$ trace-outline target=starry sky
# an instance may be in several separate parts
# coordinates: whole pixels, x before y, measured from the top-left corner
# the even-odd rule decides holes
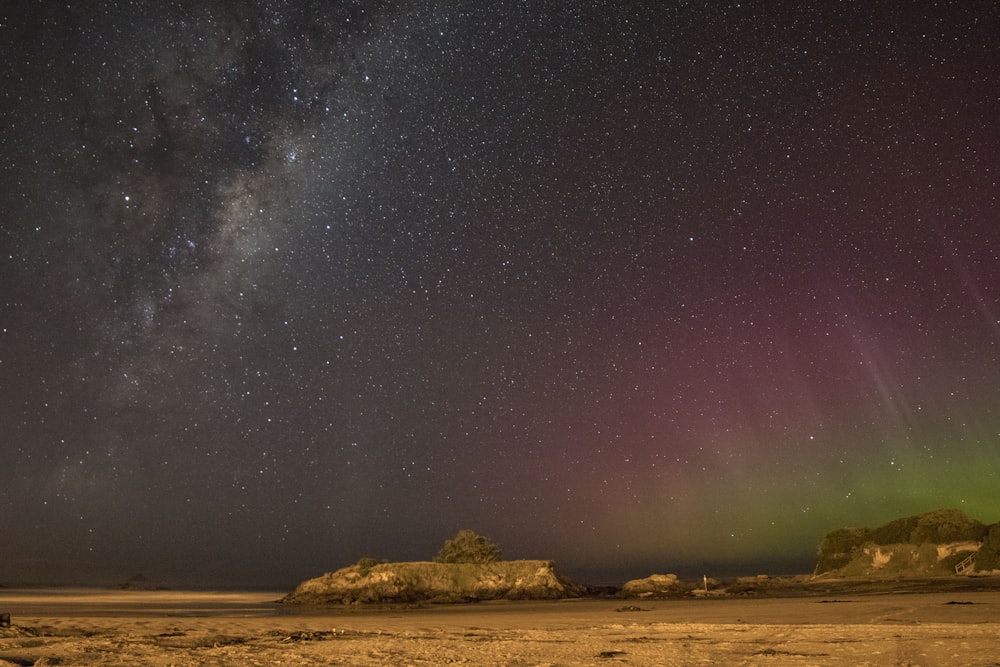
[[[810,572],[823,533],[944,507],[956,507],[987,523],[999,521],[1000,453],[1000,7],[992,2],[486,2],[263,0],[256,2],[20,2],[0,8],[0,535],[0,583],[116,583],[138,573],[172,586],[287,586],[366,557],[425,560],[461,528],[494,538],[508,558],[550,558],[566,573],[599,584],[666,571],[694,576]]]

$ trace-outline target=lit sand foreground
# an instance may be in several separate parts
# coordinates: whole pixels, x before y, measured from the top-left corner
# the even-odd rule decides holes
[[[0,665],[439,665],[684,665],[707,664],[756,665],[996,665],[1000,659],[1000,592],[953,592],[786,598],[647,601],[613,601],[503,602],[415,609],[309,610],[272,604],[281,593],[114,592],[90,590],[27,591],[0,589],[0,610],[12,613],[13,628],[0,629]],[[627,605],[639,606],[639,610],[620,610]]]

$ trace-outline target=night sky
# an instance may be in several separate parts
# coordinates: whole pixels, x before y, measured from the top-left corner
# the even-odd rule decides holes
[[[426,560],[457,530],[468,527],[499,542],[507,558],[553,558],[562,571],[598,584],[667,571],[697,576],[811,571],[818,541],[826,531],[952,506],[988,523],[1000,520],[1000,10],[995,2],[439,2],[65,2],[21,0],[0,11],[0,583],[119,583],[140,571],[156,583],[177,586],[287,586],[367,557]]]

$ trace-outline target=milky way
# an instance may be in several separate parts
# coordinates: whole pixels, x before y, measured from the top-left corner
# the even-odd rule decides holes
[[[172,585],[285,585],[367,557],[424,560],[461,527],[493,537],[509,558],[551,558],[571,572],[598,582],[662,572],[721,574],[808,571],[825,531],[951,506],[994,523],[1000,463],[1000,224],[997,218],[1000,144],[1000,10],[992,2],[799,8],[796,4],[574,3],[272,2],[120,3],[105,7],[44,3],[0,10],[2,73],[0,367],[1,582],[115,582],[138,572]]]

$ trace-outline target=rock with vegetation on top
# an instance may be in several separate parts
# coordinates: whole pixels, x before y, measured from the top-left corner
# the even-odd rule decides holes
[[[971,556],[986,563],[992,556],[989,537],[992,528],[955,509],[942,509],[919,515],[895,519],[875,528],[842,528],[826,534],[820,544],[815,575],[871,577],[888,576],[942,576],[955,574],[955,567]],[[970,571],[982,569],[977,564]]]
[[[583,593],[583,588],[556,574],[552,561],[536,560],[499,561],[488,563],[447,563],[431,562],[373,563],[367,559],[365,563],[352,565],[304,582],[281,600],[285,603],[298,604],[455,602],[504,599],[556,599],[578,597]]]

